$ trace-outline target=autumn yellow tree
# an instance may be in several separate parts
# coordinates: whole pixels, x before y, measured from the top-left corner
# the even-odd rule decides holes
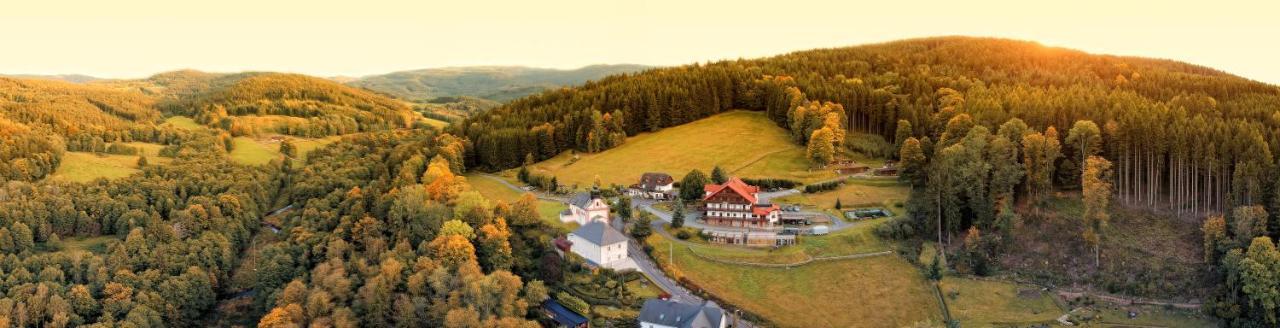
[[[1082,178],[1082,194],[1084,206],[1084,229],[1083,238],[1095,249],[1095,266],[1100,265],[1100,250],[1101,236],[1110,219],[1108,210],[1109,202],[1112,192],[1111,168],[1112,164],[1104,158],[1097,156],[1091,156],[1087,159]]]
[[[819,168],[826,167],[834,158],[835,148],[832,141],[834,135],[831,129],[827,128],[823,128],[814,131],[811,137],[807,148],[807,156],[813,166]]]

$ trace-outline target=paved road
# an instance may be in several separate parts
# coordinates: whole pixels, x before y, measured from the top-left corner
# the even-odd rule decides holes
[[[653,261],[644,251],[642,245],[631,236],[627,235],[629,243],[628,248],[628,256],[635,262],[639,268],[641,273],[645,275],[662,289],[673,296],[671,297],[678,301],[694,304],[699,304],[704,300],[693,294],[668,277]],[[509,188],[521,192],[526,192],[523,189],[499,177],[486,174],[481,176],[498,181]],[[662,222],[654,222],[655,229],[660,231]],[[539,193],[535,193],[539,198],[546,199]],[[563,201],[563,200],[551,198],[551,200]],[[671,220],[668,214],[667,220]]]

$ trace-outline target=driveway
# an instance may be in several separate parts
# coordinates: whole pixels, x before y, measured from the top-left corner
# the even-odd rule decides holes
[[[513,190],[519,193],[529,192],[534,194],[538,199],[564,203],[568,201],[566,198],[548,194],[544,192],[533,191],[525,190],[500,177],[489,174],[480,174],[480,176],[496,181]]]

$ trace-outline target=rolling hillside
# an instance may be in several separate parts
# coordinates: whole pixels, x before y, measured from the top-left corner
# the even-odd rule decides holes
[[[190,116],[203,125],[224,129],[235,135],[251,135],[263,133],[277,133],[301,136],[317,137],[357,132],[409,127],[416,119],[407,105],[372,92],[346,86],[324,79],[295,74],[269,73],[246,73],[227,75],[206,75],[196,72],[177,72],[158,75],[147,80],[154,85],[161,87],[167,99],[160,106],[168,112]]]
[[[424,102],[443,97],[471,97],[503,102],[555,88],[578,85],[589,80],[596,80],[609,75],[641,71],[649,67],[638,65],[593,65],[571,70],[564,70],[511,66],[439,68],[407,71],[364,77],[347,84],[390,94],[402,99],[418,102]]]
[[[145,95],[95,86],[48,80],[0,78],[0,133],[4,138],[0,146],[0,181],[17,180],[38,180],[53,173],[59,167],[64,151],[105,151],[108,143],[159,139],[161,135],[154,126],[161,114],[154,107],[155,99]]]
[[[678,179],[694,168],[709,173],[717,164],[732,174],[750,178],[780,178],[811,182],[833,177],[834,173],[828,170],[809,170],[802,147],[791,142],[786,131],[771,123],[761,112],[733,111],[653,133],[647,133],[628,138],[621,146],[598,153],[567,153],[533,165],[533,172],[555,175],[561,184],[588,187],[597,175],[605,185],[615,184],[627,186],[633,183],[645,172],[665,172]]]

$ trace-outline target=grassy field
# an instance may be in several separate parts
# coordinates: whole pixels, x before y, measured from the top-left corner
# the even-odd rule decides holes
[[[513,203],[521,197],[522,193],[518,192],[499,182],[487,177],[475,174],[466,176],[468,182],[472,188],[486,198],[495,201],[501,200],[508,203]],[[542,219],[549,224],[567,231],[571,231],[577,228],[577,223],[564,223],[559,220],[559,213],[568,208],[565,204],[557,202],[543,200],[539,200],[538,210]]]
[[[232,160],[242,164],[251,165],[261,165],[266,164],[279,156],[279,151],[278,147],[271,148],[249,137],[235,137],[233,140],[233,149],[229,155]]]
[[[193,130],[206,128],[199,124],[189,117],[183,116],[174,116],[166,119],[165,123],[178,128]]]
[[[292,136],[270,135],[255,137],[234,137],[234,148],[230,155],[231,159],[237,162],[248,165],[260,165],[265,164],[280,156],[279,149],[281,141],[271,140],[275,137],[291,140],[297,148],[299,159],[305,158],[308,153],[316,149],[340,140],[342,136],[330,136],[322,138],[301,138]]]
[[[656,233],[645,241],[656,248],[656,258],[673,276],[687,278],[700,287],[736,306],[762,316],[775,324],[788,327],[899,327],[921,322],[943,322],[937,299],[919,271],[904,260],[892,255],[840,261],[820,262],[790,269],[761,268],[722,264],[701,259],[684,247],[668,247],[673,243]],[[711,251],[716,258],[728,255],[751,256],[753,260],[779,259],[781,263],[794,258],[796,253],[773,253],[735,248],[706,246],[697,248],[701,255]],[[827,243],[793,247],[798,250],[808,247],[822,247],[830,252],[855,250],[862,247],[853,242],[860,233],[832,236]],[[862,240],[870,244],[867,248],[875,248],[878,241]],[[674,266],[668,254],[668,250],[674,253]]]
[[[597,174],[604,184],[629,185],[635,183],[642,173],[652,171],[665,172],[679,179],[692,169],[699,169],[708,174],[716,164],[738,176],[754,178],[772,177],[814,181],[832,178],[834,173],[826,170],[810,172],[803,156],[804,148],[792,142],[787,131],[776,125],[759,112],[733,111],[652,133],[646,133],[628,138],[623,145],[603,152],[591,154],[576,154],[565,153],[534,165],[534,171],[554,174],[562,185],[590,186]]]
[[[1013,283],[949,277],[942,280],[939,286],[946,300],[953,319],[957,320],[965,327],[986,327],[1007,324],[1025,326],[1035,323],[1049,322],[1066,313],[1055,304],[1050,293],[1044,292],[1033,286],[1020,286]]]
[[[773,203],[795,204],[829,211],[842,217],[842,213],[834,210],[835,203],[839,199],[845,209],[870,206],[883,207],[897,213],[903,211],[897,205],[906,201],[910,192],[909,187],[896,181],[896,179],[852,179],[834,190],[810,194],[802,193],[783,197],[775,198]]]
[[[78,182],[85,182],[100,178],[114,179],[124,177],[139,171],[137,165],[138,155],[121,155],[99,154],[83,152],[66,152],[63,156],[62,162],[51,177],[59,180]],[[157,156],[151,156],[150,151],[158,151],[159,145],[152,145],[144,148],[144,153],[148,153],[148,162],[152,165],[168,163],[171,159]]]

